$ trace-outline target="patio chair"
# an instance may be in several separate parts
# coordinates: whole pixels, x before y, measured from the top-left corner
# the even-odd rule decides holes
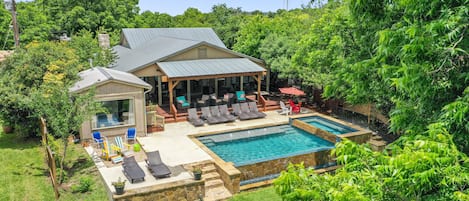
[[[180,96],[176,97],[177,104],[177,108],[180,109],[185,109],[190,107],[190,103],[186,100],[185,96]]]
[[[244,113],[241,111],[239,103],[234,103],[233,105],[232,103],[233,114],[239,117],[240,120],[248,120],[253,118],[249,115],[250,114]]]
[[[292,114],[294,113],[298,113],[296,114],[300,113],[301,109],[299,106],[295,105],[295,103],[290,99],[289,98],[290,109]]]
[[[262,118],[266,117],[266,114],[262,112],[259,111],[257,106],[256,102],[249,102],[248,105],[249,103],[249,108],[251,113],[256,114],[258,118]]]
[[[279,101],[280,107],[281,107],[281,111],[279,111],[279,114],[284,115],[286,114],[287,115],[291,114],[290,113],[290,109],[286,107],[285,103],[283,101]]]
[[[136,128],[132,127],[133,128],[128,128],[126,135],[126,140],[128,144],[131,139],[134,143],[136,139]]]
[[[237,102],[246,102],[246,96],[244,91],[236,91],[236,94]]]
[[[130,182],[130,183],[134,183],[134,181],[145,181],[145,174],[141,167],[140,167],[136,161],[134,156],[129,156],[131,157],[124,157],[122,166],[123,168],[123,172],[124,174]]]
[[[255,113],[251,112],[251,109],[250,111],[249,106],[247,102],[243,102],[245,103],[240,103],[240,106],[241,112],[246,114],[250,116],[250,119],[254,119],[259,118],[261,117],[259,116]]]
[[[106,160],[110,160],[115,157],[120,156],[111,148],[112,146],[112,144],[109,144],[109,142],[106,138],[103,142],[102,157]],[[117,160],[112,162],[115,163],[119,162],[123,159],[121,157],[120,161]]]
[[[93,134],[93,139],[95,143],[96,143],[98,148],[101,148],[102,143],[103,145],[103,140],[99,131],[94,131]]]
[[[210,124],[215,124],[220,123],[222,122],[218,119],[212,116],[210,111],[209,107],[202,107],[201,109],[202,113],[201,118],[205,119]]]
[[[224,117],[230,121],[235,121],[237,119],[236,116],[230,114],[230,111],[229,113],[228,108],[226,104],[225,105],[221,105],[219,106],[220,114]]]
[[[124,156],[130,156],[134,153],[133,152],[131,149],[131,145],[127,144],[123,142],[122,137],[118,136],[117,135],[114,139],[116,143],[115,146],[113,143],[112,145],[112,149],[117,152],[122,154]]]
[[[196,108],[189,108],[188,111],[188,115],[187,120],[193,125],[197,127],[198,126],[202,126],[204,125],[204,121],[197,116],[197,113]]]
[[[154,177],[159,178],[169,177],[171,175],[171,171],[169,169],[162,161],[160,156],[159,151],[155,151],[151,152],[146,152],[147,158],[145,161],[146,161],[147,165],[148,168]]]
[[[203,107],[208,106],[208,101],[210,98],[210,96],[205,94],[203,95],[202,95],[201,99],[198,99],[197,102],[198,106],[202,106]]]
[[[220,114],[219,107],[217,106],[210,106],[210,110],[212,117],[214,117],[218,119],[219,121],[219,123],[224,123],[229,121],[230,120]]]

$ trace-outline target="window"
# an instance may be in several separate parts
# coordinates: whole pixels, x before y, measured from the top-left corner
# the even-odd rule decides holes
[[[98,128],[102,128],[118,126],[123,125],[133,125],[135,122],[134,112],[133,99],[123,99],[125,100],[120,100],[102,101],[102,105],[106,111],[105,113],[99,113],[94,116],[92,122],[92,129]]]
[[[203,59],[207,58],[207,48],[198,48],[198,57],[199,59]]]

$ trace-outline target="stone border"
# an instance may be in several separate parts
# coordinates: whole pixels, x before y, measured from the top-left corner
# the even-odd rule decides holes
[[[113,194],[112,198],[116,201],[141,200],[179,200],[183,199],[188,200],[196,200],[205,196],[205,180],[184,180],[182,181],[178,181],[165,184],[158,185],[146,187],[135,189],[125,190],[125,193],[122,195],[117,195]]]

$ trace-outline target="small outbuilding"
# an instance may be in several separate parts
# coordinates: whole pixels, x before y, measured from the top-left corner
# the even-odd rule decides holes
[[[133,127],[136,128],[137,136],[145,136],[146,132],[145,99],[145,93],[152,89],[152,86],[130,73],[120,71],[107,68],[96,67],[80,72],[79,75],[82,78],[70,88],[70,92],[75,93],[84,93],[93,88],[95,89],[95,96],[96,100],[101,102],[106,111],[92,116],[91,120],[83,122],[80,132],[80,139],[88,139],[92,138],[92,132],[99,130],[102,136],[110,136],[125,135],[128,129]]]

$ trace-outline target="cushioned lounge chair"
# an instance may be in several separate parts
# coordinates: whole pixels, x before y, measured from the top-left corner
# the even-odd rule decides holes
[[[245,113],[251,117],[251,119],[254,119],[259,118],[261,117],[257,115],[257,114],[250,111],[249,106],[247,102],[243,102],[245,103],[240,103],[240,108],[242,113]]]
[[[256,114],[258,118],[262,118],[266,117],[266,114],[262,112],[259,111],[257,106],[256,102],[249,102],[248,105],[249,103],[249,108],[250,112]]]
[[[212,117],[216,118],[220,121],[218,122],[221,123],[229,122],[230,120],[223,116],[221,114],[219,110],[219,107],[217,106],[210,106],[210,110]]]
[[[221,105],[219,106],[220,114],[226,118],[230,121],[235,121],[237,119],[236,116],[230,114],[230,111],[229,113],[227,105]]]
[[[154,151],[152,152],[148,152],[146,153],[147,157],[146,161],[148,168],[154,177],[159,178],[169,177],[171,175],[171,171],[169,169],[162,161],[160,156],[159,151]]]
[[[202,126],[204,125],[204,121],[198,117],[197,113],[196,108],[189,108],[188,111],[188,115],[187,120],[193,125],[197,127],[198,126]]]
[[[177,104],[177,108],[180,109],[185,109],[190,107],[190,103],[186,100],[185,96],[180,96],[176,98]]]
[[[206,121],[207,119],[208,124],[214,124],[221,123],[223,122],[218,119],[212,116],[210,111],[209,107],[202,107],[201,109],[202,113],[201,118],[205,119]]]
[[[237,102],[245,102],[246,100],[245,92],[243,91],[236,91],[236,94]]]
[[[134,157],[135,156],[129,156],[131,157],[126,157],[123,159],[123,163],[122,165],[124,174],[131,183],[134,183],[134,181],[144,181],[145,179],[145,174],[141,167],[139,166]]]
[[[252,119],[251,115],[247,114],[248,113],[243,113],[240,108],[240,105],[238,103],[234,103],[233,105],[232,103],[233,114],[234,114],[239,117],[240,120],[245,120]]]

